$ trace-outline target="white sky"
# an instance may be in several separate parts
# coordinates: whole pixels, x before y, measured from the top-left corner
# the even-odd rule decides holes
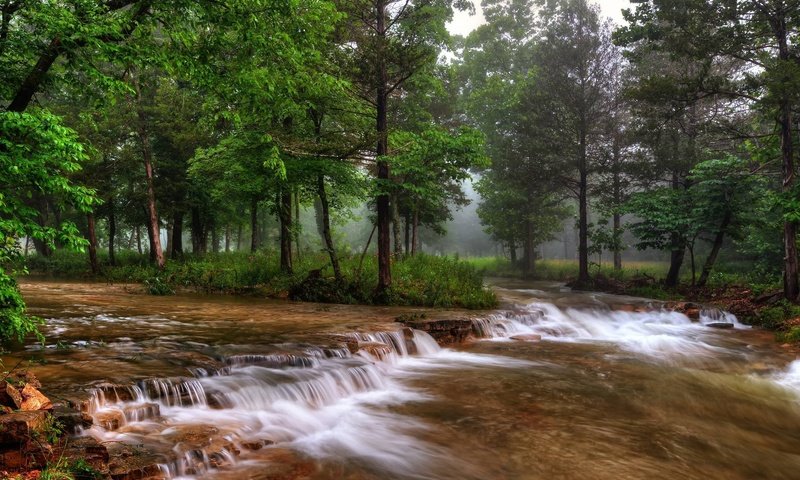
[[[473,0],[476,8],[476,14],[472,16],[464,12],[455,12],[454,21],[448,24],[448,28],[452,34],[466,35],[480,24],[484,23],[484,19],[480,7],[480,0]],[[618,24],[622,23],[621,9],[626,8],[632,8],[631,4],[629,0],[595,0],[595,3],[599,4],[601,9],[603,16],[612,18]]]

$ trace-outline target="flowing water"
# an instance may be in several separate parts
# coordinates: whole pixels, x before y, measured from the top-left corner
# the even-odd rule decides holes
[[[121,286],[32,282],[22,286],[33,312],[47,319],[47,345],[32,345],[3,359],[5,366],[30,365],[52,398],[84,398],[96,425],[82,433],[154,460],[166,478],[253,479],[705,479],[800,478],[800,364],[789,350],[775,344],[771,334],[747,328],[723,312],[705,311],[698,323],[642,299],[570,292],[555,284],[505,284],[497,290],[506,303],[501,310],[474,316],[475,341],[443,350],[424,332],[401,328],[392,318],[415,310],[307,304],[193,295],[153,297],[128,292]],[[732,322],[732,329],[708,328],[710,322]],[[464,312],[441,312],[438,316],[464,317]]]

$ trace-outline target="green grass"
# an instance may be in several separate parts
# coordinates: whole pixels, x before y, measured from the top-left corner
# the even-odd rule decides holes
[[[359,271],[359,256],[341,256],[341,266],[344,278],[342,283],[335,282],[328,258],[325,254],[304,252],[299,260],[295,260],[293,274],[283,274],[279,268],[279,259],[274,252],[253,254],[241,252],[210,254],[199,257],[187,256],[184,260],[168,261],[164,270],[160,272],[148,262],[146,256],[126,252],[118,256],[116,266],[109,266],[106,258],[102,258],[103,268],[99,279],[117,283],[142,283],[151,294],[164,295],[182,289],[208,293],[253,294],[268,296],[290,296],[298,300],[359,304],[382,304],[481,309],[490,308],[498,303],[493,291],[484,287],[482,273],[472,265],[456,258],[419,255],[396,260],[393,264],[393,284],[391,289],[378,299],[374,291],[378,276],[377,262],[374,255],[368,255]],[[64,278],[92,278],[84,253],[60,251],[49,258],[29,257],[26,264],[31,273]]]
[[[590,272],[593,276],[599,273],[610,278],[624,280],[639,276],[647,275],[656,278],[660,278],[666,275],[668,268],[668,264],[661,262],[624,262],[622,271],[615,271],[609,261],[604,263],[600,266],[593,262],[590,266]],[[560,260],[551,259],[537,261],[533,278],[541,280],[568,281],[574,279],[578,276],[578,263],[574,260]],[[487,276],[510,277],[520,276],[522,271],[506,258],[500,257],[472,257],[463,259]]]

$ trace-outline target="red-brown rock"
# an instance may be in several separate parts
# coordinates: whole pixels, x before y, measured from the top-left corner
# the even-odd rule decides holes
[[[51,401],[37,389],[30,384],[26,384],[22,390],[21,393],[23,400],[19,407],[20,409],[25,411],[44,410],[52,409],[53,406]]]

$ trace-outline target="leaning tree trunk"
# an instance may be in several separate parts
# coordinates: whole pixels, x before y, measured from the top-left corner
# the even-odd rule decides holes
[[[320,217],[322,228],[322,235],[331,263],[335,278],[337,282],[342,282],[343,278],[340,267],[338,256],[333,241],[331,232],[329,204],[325,187],[325,179],[324,175],[317,176],[317,188],[320,210]]]
[[[697,286],[701,287],[705,286],[707,282],[712,269],[723,244],[724,236],[731,221],[732,217],[732,213],[729,209],[725,213],[715,236],[712,248],[704,264]]]
[[[282,272],[291,274],[293,270],[292,263],[292,200],[291,193],[287,188],[282,188],[278,195],[278,214],[280,226],[280,268]]]
[[[160,270],[164,268],[165,264],[165,259],[160,240],[160,232],[158,215],[156,207],[156,199],[154,187],[154,181],[152,152],[149,139],[149,134],[147,130],[147,116],[141,104],[141,94],[138,81],[134,81],[134,86],[136,94],[136,106],[138,121],[138,133],[145,170],[147,189],[148,229],[151,240],[151,257]]]
[[[97,239],[96,232],[95,217],[93,213],[89,213],[87,216],[88,246],[88,253],[90,266],[92,274],[98,275],[100,271],[97,255]]]

